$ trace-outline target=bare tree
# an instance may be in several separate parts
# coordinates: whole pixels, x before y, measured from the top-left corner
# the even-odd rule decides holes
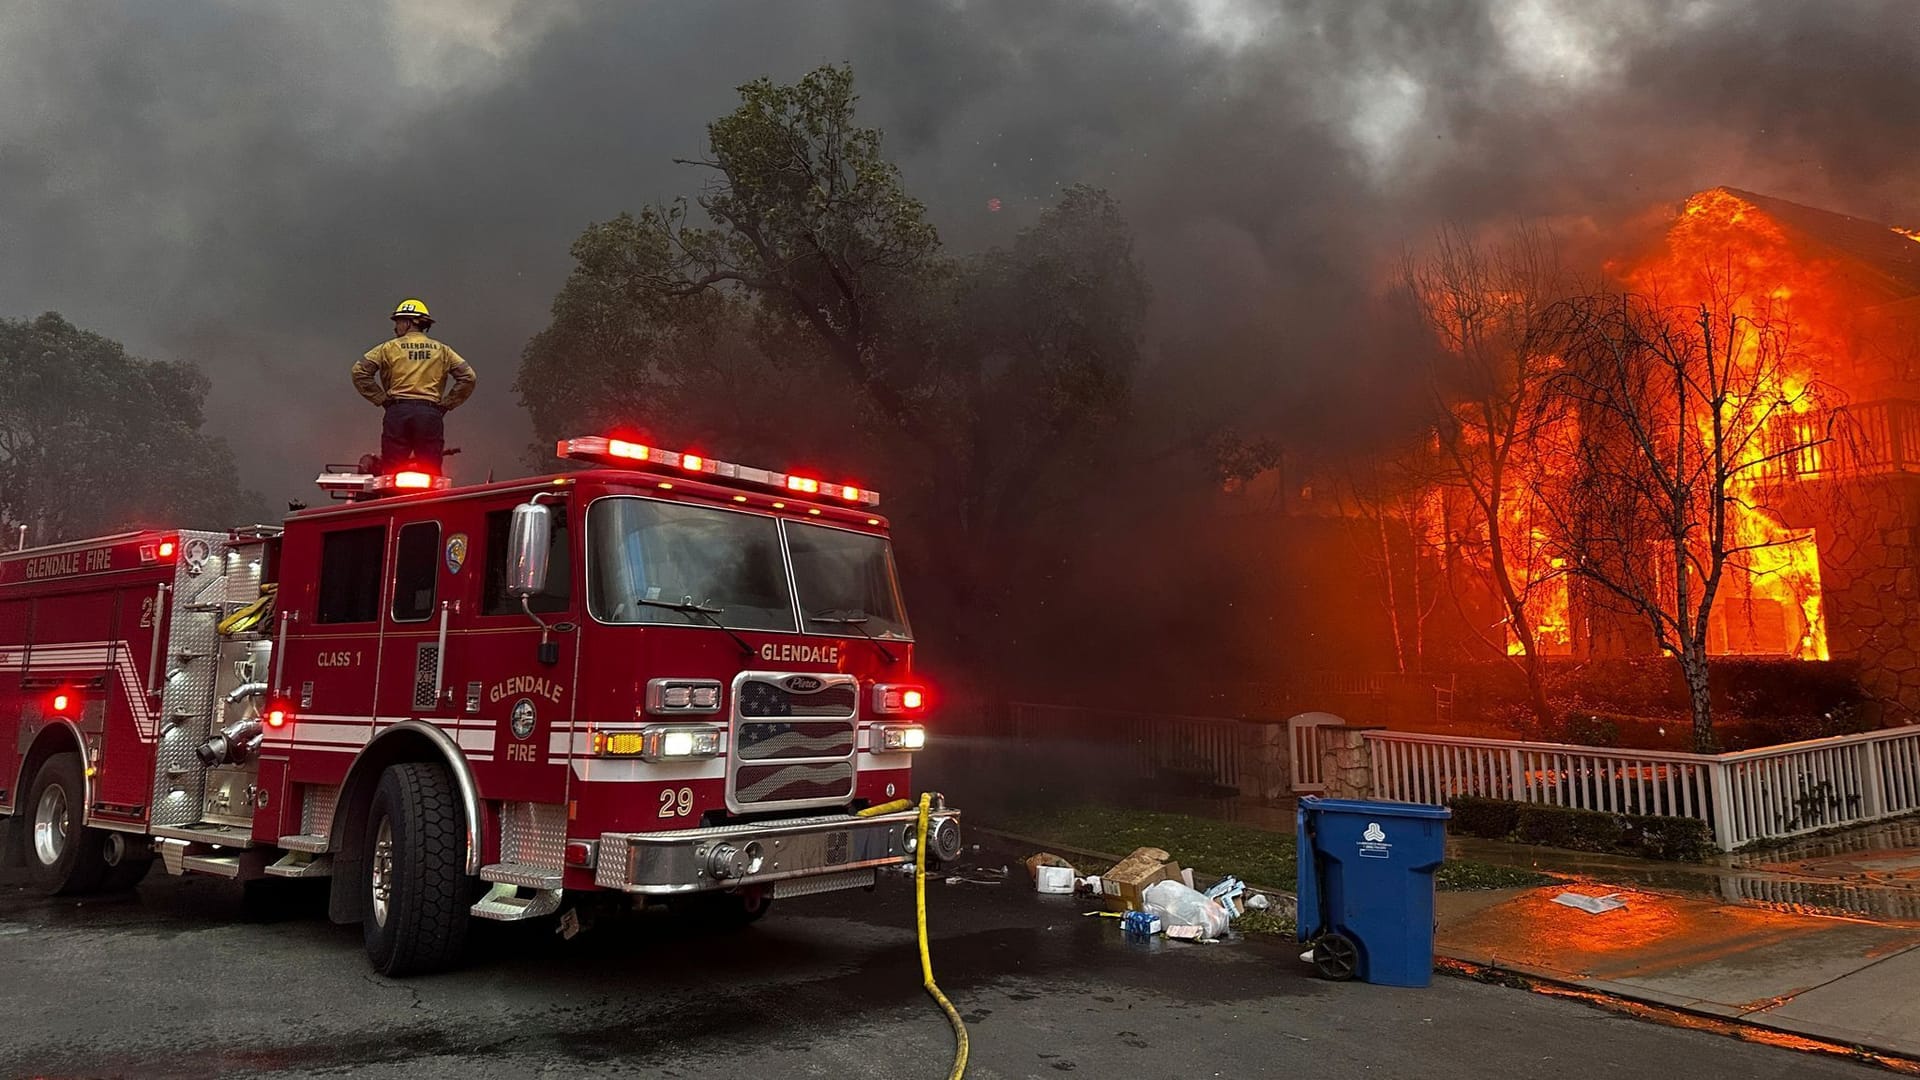
[[[1359,554],[1373,569],[1381,587],[1378,599],[1387,616],[1398,673],[1425,671],[1426,624],[1438,606],[1443,586],[1434,580],[1443,571],[1445,522],[1437,518],[1433,505],[1436,488],[1432,454],[1419,447],[1403,447],[1393,452],[1363,455],[1346,461],[1346,481],[1339,494],[1343,512],[1365,523],[1365,529],[1349,532]]]
[[[1482,243],[1456,227],[1441,230],[1430,253],[1406,260],[1402,286],[1437,343],[1423,364],[1443,485],[1464,493],[1473,519],[1468,526],[1485,536],[1485,548],[1472,565],[1504,611],[1504,634],[1482,636],[1491,651],[1510,658],[1526,676],[1531,707],[1542,721],[1549,717],[1538,601],[1560,570],[1547,557],[1535,499],[1535,443],[1560,420],[1545,388],[1559,361],[1568,282],[1552,235],[1524,222],[1495,243]]]
[[[1688,688],[1695,748],[1706,753],[1715,747],[1709,687],[1710,622],[1731,573],[1755,573],[1764,552],[1796,541],[1781,512],[1788,486],[1778,481],[1817,458],[1835,426],[1835,393],[1813,377],[1782,307],[1768,294],[1741,294],[1731,273],[1704,274],[1706,302],[1673,306],[1646,294],[1596,295],[1567,303],[1571,332],[1566,364],[1553,379],[1554,395],[1563,399],[1578,423],[1541,448],[1547,474],[1571,479],[1547,505],[1556,519],[1548,533],[1570,572],[1587,583],[1594,600],[1645,619],[1659,648],[1678,662]]]

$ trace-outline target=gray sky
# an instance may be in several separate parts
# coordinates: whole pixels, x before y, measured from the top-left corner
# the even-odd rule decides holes
[[[585,224],[692,189],[698,178],[669,159],[700,152],[705,122],[731,107],[735,85],[762,74],[788,81],[821,62],[853,62],[866,121],[877,125],[954,249],[1001,243],[1067,183],[1094,182],[1122,199],[1156,288],[1159,353],[1230,396],[1285,407],[1364,395],[1344,361],[1355,308],[1401,251],[1440,222],[1545,217],[1576,243],[1701,187],[1727,183],[1898,223],[1920,224],[1919,14],[1910,2],[1571,0],[861,0],[584,3],[571,0],[359,0],[355,2],[7,0],[0,24],[0,315],[56,310],[147,355],[194,360],[215,377],[214,421],[239,451],[244,478],[275,500],[307,496],[316,466],[373,448],[378,416],[350,390],[347,365],[388,331],[383,316],[402,295],[422,295],[441,318],[436,331],[477,365],[481,393],[449,423],[461,476],[513,471],[530,435],[510,386],[519,355],[568,269],[567,246]]]

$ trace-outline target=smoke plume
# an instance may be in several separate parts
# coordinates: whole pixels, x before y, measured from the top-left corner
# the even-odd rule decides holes
[[[1357,327],[1392,263],[1438,224],[1546,219],[1575,244],[1698,188],[1724,183],[1896,223],[1920,224],[1911,103],[1920,100],[1920,22],[1907,2],[1532,0],[1352,3],[1348,0],[867,0],[613,4],[456,0],[309,5],[177,0],[164,4],[15,0],[0,31],[0,314],[56,310],[147,355],[196,361],[214,378],[213,424],[239,448],[245,480],[277,497],[305,497],[314,468],[372,448],[378,419],[347,384],[347,365],[386,333],[385,312],[402,295],[427,297],[444,337],[477,365],[481,392],[450,424],[460,475],[515,471],[529,433],[510,388],[518,356],[568,269],[567,245],[586,223],[697,188],[701,175],[670,160],[700,153],[705,122],[732,107],[734,86],[762,74],[787,81],[824,62],[853,63],[866,122],[877,125],[954,250],[1005,242],[1067,183],[1100,184],[1121,198],[1157,292],[1152,335],[1158,362],[1191,386],[1192,406],[1243,424],[1347,427],[1393,368]]]

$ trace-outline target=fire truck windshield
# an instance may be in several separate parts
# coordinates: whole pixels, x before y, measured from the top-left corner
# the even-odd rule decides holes
[[[717,626],[727,629],[795,631],[798,608],[807,612],[804,629],[810,633],[868,637],[880,641],[911,639],[889,544],[884,537],[815,525],[788,522],[786,533],[798,603],[789,587],[778,522],[770,516],[628,496],[598,499],[588,512],[587,546],[589,607],[595,618],[607,623]]]
[[[788,526],[788,541],[801,608],[807,613],[807,631],[845,635],[852,625],[863,635],[878,640],[907,640],[911,636],[897,582],[890,546],[883,537],[820,526],[793,523]]]
[[[777,522],[771,517],[629,497],[611,497],[595,502],[588,514],[589,604],[594,617],[604,622],[709,625],[708,616],[725,628],[794,631],[795,612],[783,565]]]

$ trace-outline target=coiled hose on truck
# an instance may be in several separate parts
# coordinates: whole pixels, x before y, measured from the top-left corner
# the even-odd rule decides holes
[[[922,793],[918,805],[917,837],[915,848],[915,890],[918,945],[924,988],[934,999],[945,1014],[955,1035],[956,1049],[948,1080],[960,1080],[965,1074],[969,1053],[969,1038],[965,1024],[953,1005],[936,984],[931,965],[928,940],[925,891],[927,836],[932,797],[931,793]],[[860,816],[872,816],[906,809],[913,805],[909,800],[902,799],[872,807],[860,812]]]

